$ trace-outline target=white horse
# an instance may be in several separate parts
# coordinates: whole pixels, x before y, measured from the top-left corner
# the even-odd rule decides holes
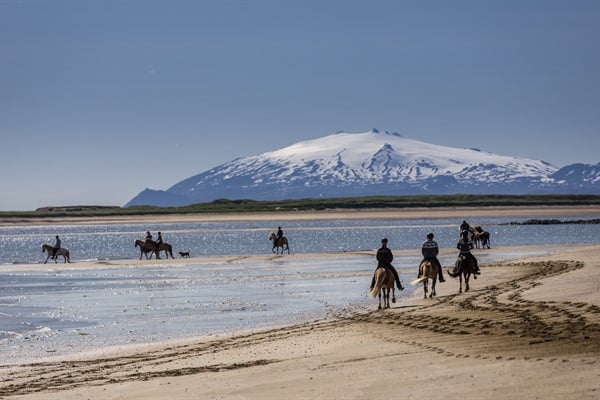
[[[64,261],[65,263],[69,262],[70,264],[70,253],[68,249],[64,248],[59,248],[56,252],[55,258],[51,256],[53,255],[54,247],[51,245],[47,244],[43,244],[42,247],[42,252],[47,252],[47,256],[45,262],[44,260],[44,264],[47,263],[48,259],[52,257],[55,260],[55,263],[57,263],[57,259],[59,255],[64,257]]]

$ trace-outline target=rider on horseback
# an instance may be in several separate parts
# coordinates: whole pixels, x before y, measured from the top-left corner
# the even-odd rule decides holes
[[[480,273],[480,271],[477,260],[471,252],[470,250],[474,248],[473,243],[468,237],[468,231],[464,230],[461,233],[461,238],[457,244],[457,248],[460,252],[459,257],[463,257],[471,260],[474,266],[474,270],[473,274],[475,280]]]
[[[159,230],[155,246],[156,252],[157,253],[156,258],[159,259],[160,259],[159,253],[160,251],[160,247],[163,243],[161,232]]]
[[[378,250],[376,254],[376,258],[378,262],[376,269],[382,267],[388,270],[392,271],[397,286],[399,290],[404,290],[404,288],[399,280],[399,276],[396,270],[391,263],[393,260],[393,255],[391,250],[387,247],[388,239],[386,238],[381,239],[382,247]],[[373,289],[375,282],[375,277],[373,277],[370,288]]]
[[[437,242],[433,240],[435,234],[431,233],[427,233],[427,240],[422,245],[422,253],[424,260],[434,263],[438,266],[439,278],[439,283],[445,282],[443,275],[442,268],[441,264],[438,259],[437,256],[439,252],[439,248]],[[421,278],[421,272],[419,267],[418,277]]]
[[[276,246],[277,246],[277,244],[283,237],[283,232],[281,226],[279,226],[276,234],[273,240],[273,245]]]
[[[55,237],[55,243],[53,247],[53,251],[52,256],[51,258],[56,259],[56,255],[58,251],[61,247],[61,241],[58,234]]]

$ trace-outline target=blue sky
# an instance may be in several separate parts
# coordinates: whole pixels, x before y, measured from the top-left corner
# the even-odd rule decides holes
[[[0,135],[2,142],[3,171],[0,177],[0,210],[30,210],[47,205],[122,205],[146,187],[164,190],[181,180],[238,157],[254,155],[339,131],[362,132],[375,128],[393,131],[427,142],[456,147],[474,147],[500,154],[542,159],[559,167],[575,162],[598,163],[600,143],[600,1],[382,1],[326,0],[280,1],[36,0],[0,0]]]

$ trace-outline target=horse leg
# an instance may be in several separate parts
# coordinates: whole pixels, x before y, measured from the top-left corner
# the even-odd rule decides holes
[[[395,288],[393,285],[391,289],[392,293],[392,303],[396,303],[395,292]]]
[[[435,277],[434,276],[432,283],[431,293],[429,297],[432,298],[434,296],[436,296],[436,290],[435,292],[436,282],[437,278]]]
[[[424,296],[425,300],[427,298],[428,286],[428,280],[425,280],[423,283],[424,292]]]
[[[382,310],[382,290],[384,289],[380,289],[379,292],[379,303],[378,310]]]
[[[465,274],[465,293],[469,291],[469,283],[470,273],[466,273],[468,274]]]
[[[463,274],[461,272],[459,275],[459,293],[462,293],[462,278]]]

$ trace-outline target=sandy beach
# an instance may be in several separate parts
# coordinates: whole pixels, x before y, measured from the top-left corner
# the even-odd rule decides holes
[[[481,278],[471,281],[470,292],[458,294],[459,281],[448,277],[445,283],[437,285],[437,298],[422,299],[422,290],[417,290],[414,297],[392,304],[391,310],[377,311],[377,301],[373,299],[373,311],[358,313],[341,311],[335,318],[281,328],[157,344],[104,350],[98,353],[82,355],[76,359],[46,361],[41,363],[0,368],[0,398],[25,399],[371,399],[379,398],[428,399],[599,399],[600,389],[600,244],[564,247],[550,246],[540,248],[540,255],[493,265],[483,265]],[[520,209],[524,214],[545,217],[556,215],[600,215],[599,208],[577,208],[566,213],[564,208]],[[418,212],[426,216],[490,215],[507,211],[503,209],[447,210],[411,210],[411,218]],[[367,211],[345,213],[363,218]],[[321,213],[326,218],[333,214],[340,219],[344,213]],[[491,250],[498,252],[508,251],[499,247]],[[34,268],[40,265],[10,268]]]

